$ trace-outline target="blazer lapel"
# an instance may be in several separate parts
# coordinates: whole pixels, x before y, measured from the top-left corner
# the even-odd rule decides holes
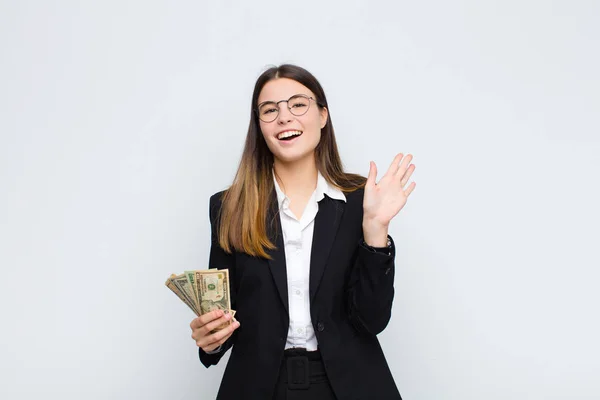
[[[309,288],[311,305],[313,301],[321,281],[330,252],[340,224],[345,207],[345,203],[343,201],[332,199],[326,195],[318,204],[319,210],[315,219],[310,265],[310,277]]]
[[[267,225],[268,235],[272,242],[274,242],[277,248],[273,250],[267,250],[268,254],[272,257],[268,262],[271,273],[285,309],[289,317],[287,278],[285,254],[282,227],[275,189],[274,189],[267,215]]]

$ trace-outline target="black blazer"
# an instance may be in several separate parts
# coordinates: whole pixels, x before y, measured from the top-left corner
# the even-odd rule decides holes
[[[371,250],[362,243],[363,194],[365,190],[361,189],[351,193],[345,193],[347,202],[332,199],[326,196],[321,200],[314,224],[309,283],[311,319],[329,380],[338,400],[362,399],[401,399],[376,335],[386,327],[391,315],[393,296],[395,246],[392,239],[391,255]],[[211,244],[209,268],[229,269],[232,306],[241,325],[216,354],[208,354],[199,348],[200,361],[207,367],[217,364],[227,349],[233,348],[216,399],[229,400],[269,400],[273,396],[286,341],[289,323],[288,297],[284,246],[275,189],[268,209],[268,234],[278,248],[269,252],[273,260],[250,256],[244,252],[225,253],[216,240],[222,191],[210,197]]]

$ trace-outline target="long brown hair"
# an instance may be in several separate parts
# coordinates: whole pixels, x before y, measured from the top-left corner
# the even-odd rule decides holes
[[[277,67],[271,67],[261,74],[256,82],[252,97],[250,122],[240,163],[232,185],[223,193],[220,220],[217,231],[219,245],[228,253],[239,251],[255,256],[271,259],[265,249],[275,249],[276,247],[268,236],[267,226],[275,221],[267,221],[269,207],[273,207],[274,194],[273,169],[274,156],[269,149],[261,131],[257,114],[255,110],[261,90],[267,82],[280,78],[288,78],[296,81],[308,88],[315,94],[318,107],[329,109],[323,88],[312,74],[298,65],[284,64]],[[357,174],[345,173],[337,148],[330,112],[328,119],[321,131],[321,139],[315,150],[316,167],[330,184],[343,192],[348,193],[364,187],[367,178]]]

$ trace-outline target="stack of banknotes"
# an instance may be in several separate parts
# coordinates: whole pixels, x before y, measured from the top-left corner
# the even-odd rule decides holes
[[[219,270],[215,269],[201,270],[186,271],[182,274],[178,275],[172,274],[164,284],[173,292],[198,316],[202,315],[215,310],[220,309],[235,316],[235,311],[231,310],[230,297],[230,291],[228,269]],[[218,327],[214,331],[222,329],[232,324],[233,318]]]

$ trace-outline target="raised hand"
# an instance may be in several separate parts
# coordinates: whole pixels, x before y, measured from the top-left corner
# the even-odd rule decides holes
[[[409,196],[416,187],[416,183],[413,181],[407,186],[408,181],[413,172],[416,168],[414,164],[409,164],[413,157],[410,153],[404,157],[403,153],[399,153],[394,159],[384,176],[376,184],[377,168],[374,162],[370,162],[370,168],[364,192],[363,207],[363,229],[366,243],[373,245],[377,245],[369,243],[369,238],[373,242],[381,243],[387,236],[387,230],[390,222],[405,205]]]

